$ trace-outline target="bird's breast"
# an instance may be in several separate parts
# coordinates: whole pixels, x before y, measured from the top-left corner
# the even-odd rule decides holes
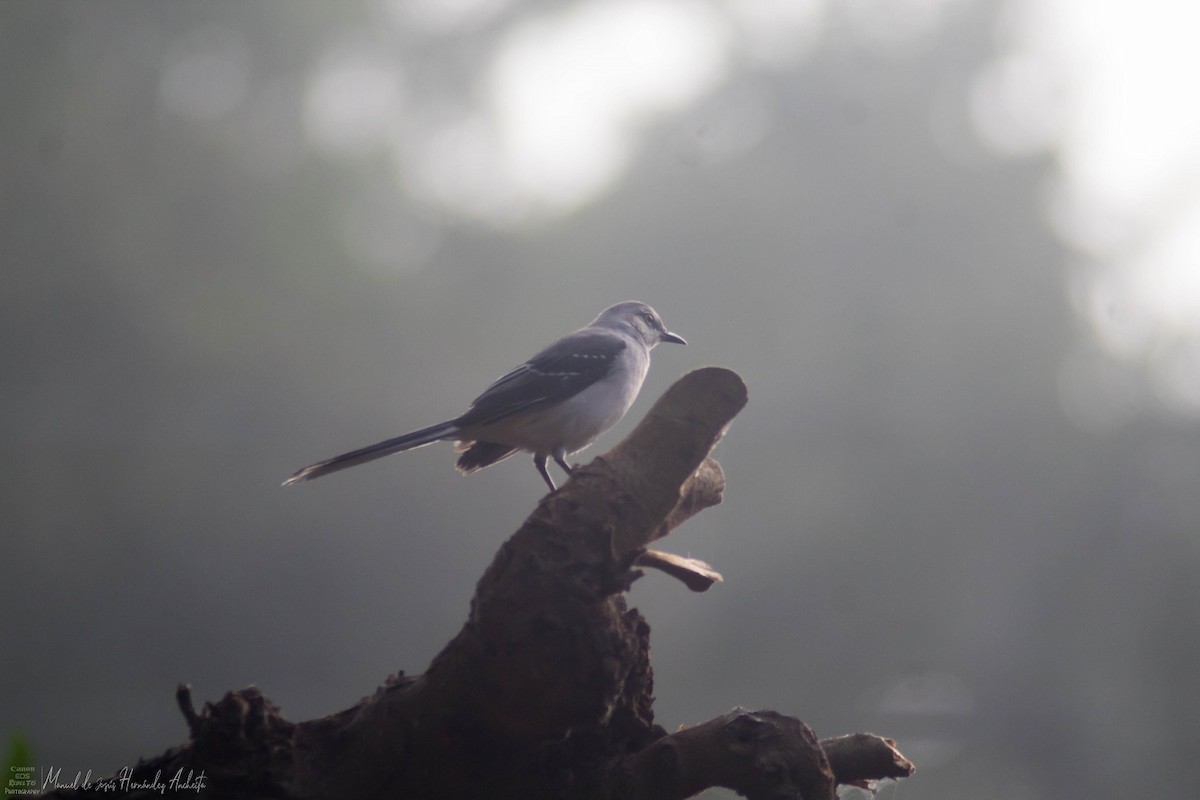
[[[549,454],[561,450],[569,454],[587,447],[622,418],[635,400],[647,373],[649,358],[635,357],[618,361],[610,374],[561,403],[509,421],[504,434],[509,443],[534,452]]]

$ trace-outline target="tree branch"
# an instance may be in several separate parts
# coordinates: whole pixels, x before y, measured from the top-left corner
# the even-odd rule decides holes
[[[867,788],[871,781],[906,778],[915,773],[915,766],[898,751],[894,740],[867,733],[857,733],[821,740],[821,746],[826,754],[838,784]]]

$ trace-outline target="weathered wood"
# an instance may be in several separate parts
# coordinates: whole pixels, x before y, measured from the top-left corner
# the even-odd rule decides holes
[[[493,798],[606,800],[685,797],[712,785],[730,786],[750,797],[832,798],[835,782],[852,783],[898,775],[903,756],[880,759],[881,738],[837,740],[828,752],[803,723],[776,713],[737,711],[670,736],[654,721],[648,624],[625,604],[625,591],[644,565],[665,570],[699,591],[721,578],[705,563],[645,549],[696,513],[721,501],[725,475],[708,454],[747,400],[742,379],[728,370],[707,367],[682,377],[660,399],[633,432],[613,450],[578,468],[566,486],[544,498],[518,531],[502,546],[478,583],[467,621],[421,676],[397,676],[353,707],[325,718],[292,724],[254,687],[231,693],[196,713],[186,686],[176,694],[191,741],[135,768],[119,797],[160,796],[156,784],[177,775],[203,786],[199,796],[230,798]]]

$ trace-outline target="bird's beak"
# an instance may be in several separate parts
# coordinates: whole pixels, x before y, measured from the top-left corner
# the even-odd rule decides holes
[[[685,345],[687,344],[686,340],[682,337],[669,331],[663,331],[660,335],[660,341],[675,343]]]

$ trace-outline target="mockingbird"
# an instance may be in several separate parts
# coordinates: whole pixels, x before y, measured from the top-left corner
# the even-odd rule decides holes
[[[534,464],[551,491],[557,490],[545,464],[550,457],[569,475],[572,471],[565,458],[591,444],[624,415],[638,394],[648,370],[651,349],[660,342],[686,343],[683,338],[667,330],[656,311],[641,302],[623,302],[605,309],[591,324],[554,342],[520,366],[499,378],[472,402],[468,410],[456,418],[304,467],[285,480],[284,487],[399,452],[414,449],[439,441],[455,441],[460,456],[455,468],[465,475],[498,462],[521,450],[532,452]]]

